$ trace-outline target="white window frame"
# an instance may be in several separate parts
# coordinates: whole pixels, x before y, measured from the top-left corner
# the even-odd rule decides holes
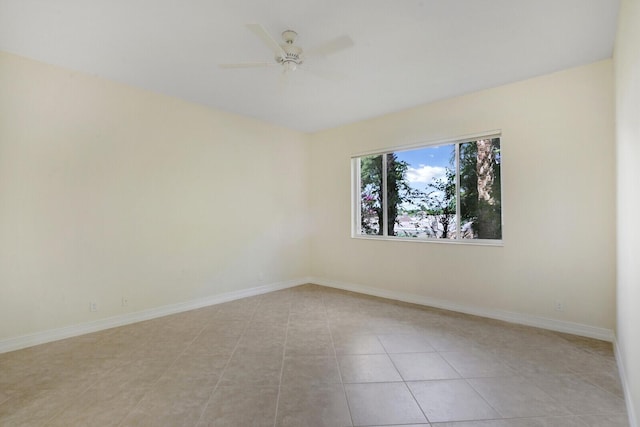
[[[426,142],[422,142],[376,150],[357,153],[351,155],[351,169],[352,173],[351,186],[351,237],[355,239],[374,240],[402,241],[424,243],[454,244],[461,245],[504,246],[504,210],[503,197],[504,189],[503,170],[501,174],[501,214],[502,239],[452,239],[425,237],[416,238],[392,236],[388,235],[387,177],[386,170],[386,154],[397,152],[437,146],[455,144],[455,156],[459,160],[459,146],[465,143],[485,139],[500,138],[501,159],[505,159],[502,151],[504,139],[500,130],[488,132],[441,140]],[[384,229],[382,235],[361,234],[361,196],[360,191],[361,185],[360,157],[382,155],[383,181],[382,185],[383,203],[383,224],[378,225]],[[460,168],[459,161],[455,161],[456,184],[456,219],[457,235],[460,235],[460,193],[459,189],[460,181]]]

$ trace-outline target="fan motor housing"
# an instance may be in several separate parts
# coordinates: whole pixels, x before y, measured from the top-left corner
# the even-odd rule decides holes
[[[283,64],[289,62],[295,63],[297,65],[301,65],[304,61],[304,57],[302,49],[300,47],[290,44],[285,44],[281,46],[285,54],[284,56],[280,55],[275,58],[278,63]]]

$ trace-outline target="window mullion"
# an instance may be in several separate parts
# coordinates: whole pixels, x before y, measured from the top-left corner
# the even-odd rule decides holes
[[[461,217],[460,194],[460,143],[455,143],[455,174],[456,208],[456,239],[461,239]]]
[[[352,170],[354,170],[352,177],[353,193],[352,208],[355,215],[351,215],[356,219],[352,225],[352,235],[362,235],[362,229],[361,225],[362,221],[361,213],[362,193],[361,166],[361,158],[356,159],[352,159],[353,165]]]
[[[387,181],[387,155],[386,153],[382,155],[382,172],[381,170],[382,178],[382,198],[383,220],[383,224],[381,225],[383,232],[383,236],[388,236],[388,214]]]

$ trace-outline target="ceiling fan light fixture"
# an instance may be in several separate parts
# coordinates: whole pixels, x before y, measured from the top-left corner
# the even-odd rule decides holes
[[[290,30],[286,30],[282,32],[281,36],[285,43],[289,44],[293,44],[295,41],[298,35],[296,31]]]
[[[292,61],[283,61],[282,66],[283,64],[283,73],[288,73],[293,72],[297,69],[297,65],[296,62]]]

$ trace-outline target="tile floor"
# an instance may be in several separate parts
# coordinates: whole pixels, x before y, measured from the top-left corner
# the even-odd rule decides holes
[[[0,426],[363,426],[395,425],[445,427],[628,427],[624,402],[611,345],[603,342],[310,285],[293,288],[0,355]]]

